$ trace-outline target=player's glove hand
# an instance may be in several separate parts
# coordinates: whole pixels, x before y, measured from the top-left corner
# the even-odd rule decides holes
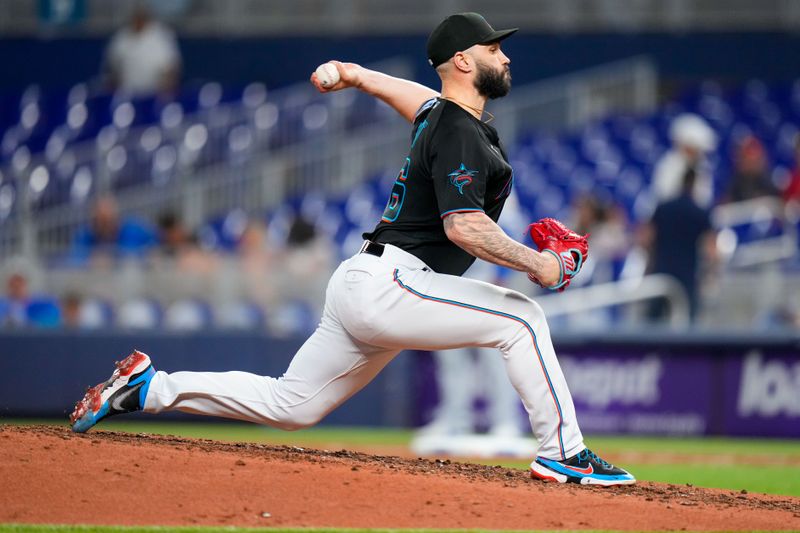
[[[529,279],[543,287],[553,290],[564,291],[569,284],[571,280],[580,270],[588,256],[588,235],[581,235],[571,230],[559,221],[551,218],[544,218],[528,226],[528,230],[534,242],[541,253],[550,253],[557,259],[560,271],[560,278],[554,285],[544,286],[532,273],[528,274]]]

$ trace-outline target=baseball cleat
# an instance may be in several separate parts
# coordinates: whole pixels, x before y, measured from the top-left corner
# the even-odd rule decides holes
[[[590,484],[606,486],[634,484],[636,480],[630,473],[605,461],[586,448],[571,458],[561,461],[537,457],[531,464],[531,478],[566,483]]]
[[[87,431],[101,420],[110,416],[141,410],[152,378],[155,372],[151,362],[149,356],[135,349],[128,357],[115,363],[116,369],[108,380],[88,389],[83,399],[76,403],[75,407],[70,417],[73,432],[82,433]]]

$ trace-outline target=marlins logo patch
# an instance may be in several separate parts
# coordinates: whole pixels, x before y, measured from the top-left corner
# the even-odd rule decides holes
[[[459,193],[463,195],[463,188],[472,183],[474,176],[479,172],[476,170],[468,170],[462,162],[459,168],[448,174],[450,183],[458,189]]]

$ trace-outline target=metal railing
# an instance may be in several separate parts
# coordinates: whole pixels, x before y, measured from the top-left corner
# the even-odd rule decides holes
[[[712,213],[712,224],[718,232],[717,245],[727,270],[719,274],[708,286],[703,286],[702,304],[697,323],[714,326],[746,325],[750,327],[769,327],[761,323],[771,310],[781,305],[789,305],[797,291],[798,278],[780,270],[780,262],[798,257],[797,224],[800,216],[795,207],[785,205],[780,199],[764,197],[715,207]],[[689,328],[691,318],[688,298],[685,289],[675,278],[662,274],[643,275],[635,273],[619,281],[582,287],[574,287],[564,293],[539,296],[534,299],[544,308],[548,317],[557,319],[562,317],[579,319],[585,313],[645,302],[662,298],[667,302],[668,315],[666,322],[672,329]],[[740,242],[735,231],[738,226],[754,227],[756,233],[750,241]],[[643,317],[635,315],[644,308],[627,308],[627,321],[636,321]],[[767,232],[772,228],[774,235]]]
[[[549,318],[578,314],[619,305],[636,303],[662,298],[668,302],[669,317],[668,322],[671,328],[687,328],[690,323],[689,302],[685,290],[679,282],[670,276],[662,274],[653,274],[635,279],[630,279],[578,288],[574,288],[563,293],[546,295],[536,298],[536,302],[540,304]]]
[[[148,155],[150,179],[115,191],[122,212],[151,220],[164,209],[178,209],[190,227],[238,207],[250,212],[266,210],[311,191],[339,198],[361,181],[375,175],[395,172],[408,145],[409,126],[387,106],[353,91],[317,96],[307,83],[250,103],[218,105],[181,118],[180,125],[171,125],[162,112],[162,125],[123,129],[108,126],[97,138],[66,150],[60,157],[70,159],[73,168],[88,168],[97,175],[96,195],[110,189],[127,165],[135,165],[144,148],[156,151]],[[656,71],[645,58],[634,58],[518,88],[491,108],[505,142],[510,145],[521,131],[528,129],[561,129],[574,127],[610,110],[648,112],[656,106]],[[22,169],[6,169],[7,176],[16,176],[19,212],[0,224],[0,254],[4,257],[21,253],[31,258],[65,251],[75,230],[90,219],[90,196],[80,203],[33,209],[32,176],[47,164],[47,154],[34,154]],[[293,142],[292,132],[274,127],[277,114],[293,116],[314,130],[302,140]],[[371,122],[350,129],[345,126],[363,109],[357,98],[365,98],[373,107]],[[406,62],[386,62],[378,68],[408,78]],[[148,135],[158,137],[158,142],[147,142]]]
[[[717,206],[712,210],[712,224],[718,232],[717,247],[729,266],[733,268],[742,268],[776,262],[798,256],[798,236],[797,231],[800,214],[791,205],[786,205],[778,198],[765,197]],[[752,240],[741,242],[734,228],[746,225],[754,234]]]

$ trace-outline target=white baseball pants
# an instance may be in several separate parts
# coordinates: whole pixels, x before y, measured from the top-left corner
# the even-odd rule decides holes
[[[510,381],[522,399],[534,434],[540,443],[539,456],[552,459],[568,458],[585,448],[571,397],[552,345],[548,326],[541,307],[523,294],[476,280],[434,273],[419,258],[388,244],[380,258],[363,252],[343,262],[333,274],[327,289],[325,305],[320,325],[295,355],[285,374],[281,378],[265,377],[243,372],[196,372],[156,373],[151,382],[143,410],[153,413],[172,410],[244,420],[289,430],[312,426],[371,381],[396,354],[405,349],[442,350],[471,346],[493,347],[500,349]]]

